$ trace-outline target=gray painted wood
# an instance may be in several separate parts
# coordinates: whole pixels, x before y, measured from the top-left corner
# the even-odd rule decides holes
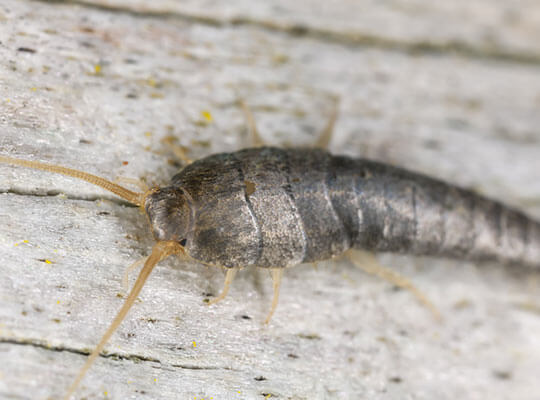
[[[261,23],[224,25],[202,20],[201,14],[225,21],[233,15],[251,15],[279,25],[284,21],[347,33],[357,29],[384,38],[393,33],[404,42],[411,39],[403,33],[412,22],[457,32],[458,26],[437,24],[445,10],[389,20],[390,29],[365,29],[370,12],[386,16],[376,4],[359,13],[352,2],[336,2],[325,12],[306,14],[292,11],[309,8],[309,1],[289,8],[278,2],[258,9],[232,3],[229,8],[171,2],[153,2],[154,16],[138,11],[122,12],[122,2],[107,3],[117,8],[5,0],[0,7],[0,153],[65,165],[113,179],[121,175],[163,185],[176,172],[175,157],[162,139],[173,135],[195,158],[218,151],[234,150],[246,145],[246,127],[237,99],[244,99],[253,109],[261,135],[271,144],[310,144],[326,123],[335,95],[342,100],[331,151],[373,158],[437,176],[495,197],[540,218],[540,82],[537,63],[447,52],[410,54],[374,44],[355,44],[340,36],[329,41],[315,31],[298,38],[283,29],[269,29]],[[410,294],[364,274],[344,260],[286,270],[279,307],[269,327],[262,324],[271,300],[270,277],[263,271],[242,271],[225,302],[209,308],[203,302],[206,293],[218,294],[224,277],[220,271],[170,258],[157,267],[127,319],[105,349],[110,357],[99,357],[75,398],[254,399],[267,397],[283,399],[432,399],[537,398],[540,390],[536,372],[540,367],[538,276],[494,265],[479,266],[455,261],[379,255],[380,262],[410,278],[439,308],[445,319],[440,325]],[[44,399],[61,397],[86,357],[122,303],[121,274],[130,263],[147,254],[153,243],[142,214],[106,192],[69,178],[0,165],[0,399]],[[500,22],[496,31],[508,50],[535,56],[537,41],[516,42],[538,13],[532,4],[530,12],[520,9],[518,21]],[[471,44],[483,42],[482,12],[467,20],[462,38]],[[476,1],[477,10],[489,8],[494,15],[503,15],[508,5]],[[431,29],[419,29],[415,40],[432,40]],[[467,14],[471,6],[457,5],[455,15]],[[154,11],[174,11],[169,16]]]

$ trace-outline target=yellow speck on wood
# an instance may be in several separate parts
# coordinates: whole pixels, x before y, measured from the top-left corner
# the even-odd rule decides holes
[[[211,122],[213,121],[213,117],[209,110],[204,110],[200,112],[203,117],[207,122]]]
[[[247,196],[249,196],[253,194],[256,190],[256,186],[254,182],[246,180],[245,182],[244,180],[245,188],[245,192]]]
[[[152,132],[148,131],[144,132],[144,134],[146,137],[150,137],[152,136]]]
[[[192,341],[192,345],[194,348],[198,346],[197,345],[195,341]]]
[[[47,259],[45,259],[44,262],[48,264],[52,264],[52,261],[51,261]]]
[[[36,90],[37,92],[37,87],[32,87],[30,90],[35,92]]]
[[[95,65],[94,66],[94,74],[97,75],[101,74],[102,70],[102,69],[101,65],[97,64]]]
[[[285,54],[274,54],[272,57],[272,61],[276,64],[284,64],[288,62],[289,61],[289,57]]]

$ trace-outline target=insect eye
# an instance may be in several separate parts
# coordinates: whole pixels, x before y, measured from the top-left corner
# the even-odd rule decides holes
[[[187,241],[187,239],[183,238],[185,239],[183,239],[178,243],[182,246],[185,246]]]

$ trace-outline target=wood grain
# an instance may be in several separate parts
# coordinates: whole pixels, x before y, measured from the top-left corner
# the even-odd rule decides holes
[[[247,131],[239,100],[250,104],[262,136],[271,144],[312,144],[329,117],[334,96],[340,97],[340,113],[331,147],[333,152],[373,158],[430,174],[500,199],[540,218],[540,79],[538,73],[538,6],[532,1],[518,9],[502,1],[457,2],[450,10],[423,2],[393,2],[393,7],[342,0],[313,11],[313,2],[267,2],[257,7],[241,2],[153,2],[151,7],[140,2],[40,2],[5,0],[0,6],[0,152],[5,155],[60,164],[114,179],[122,175],[162,186],[179,168],[169,141],[186,147],[193,158],[246,146]],[[364,274],[345,261],[299,266],[285,272],[279,307],[269,327],[261,325],[271,301],[271,278],[263,271],[241,271],[225,301],[211,308],[202,303],[207,294],[218,294],[224,276],[220,271],[170,258],[155,269],[134,308],[84,381],[75,398],[98,399],[359,399],[538,398],[540,361],[538,276],[495,265],[480,266],[452,261],[380,255],[379,261],[408,277],[438,306],[445,320],[441,325],[410,295]],[[0,399],[53,399],[61,396],[122,303],[121,277],[126,266],[147,254],[153,243],[143,215],[135,208],[90,185],[64,177],[0,165]],[[407,43],[435,42],[439,50],[411,51]],[[474,50],[460,51],[444,45],[458,40]],[[485,43],[501,55],[490,56]],[[349,40],[362,35],[376,40]],[[497,40],[486,40],[487,31]]]

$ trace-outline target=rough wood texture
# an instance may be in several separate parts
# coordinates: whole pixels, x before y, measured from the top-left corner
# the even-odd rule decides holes
[[[242,147],[246,142],[245,122],[237,101],[242,98],[252,107],[261,133],[269,143],[312,143],[331,112],[333,96],[340,96],[340,114],[332,147],[333,152],[369,157],[434,175],[503,200],[540,218],[540,96],[538,24],[540,8],[534,1],[519,5],[501,1],[454,2],[451,10],[419,1],[372,4],[342,0],[308,12],[314,2],[216,3],[157,1],[150,7],[140,2],[80,2],[72,4],[4,0],[0,6],[0,153],[55,163],[113,178],[124,175],[163,185],[178,169],[169,146],[161,140],[173,136],[195,157]],[[226,301],[209,308],[203,302],[206,293],[218,294],[224,277],[221,272],[170,258],[155,269],[138,302],[83,383],[76,398],[243,399],[371,399],[538,398],[540,361],[540,300],[537,276],[498,266],[381,255],[379,260],[411,279],[438,306],[445,319],[441,325],[407,293],[366,275],[346,262],[322,263],[317,270],[306,264],[286,271],[279,308],[269,327],[261,326],[271,299],[270,278],[262,271],[244,271],[238,276]],[[103,191],[68,178],[0,165],[0,399],[59,399],[121,304],[121,277],[126,266],[149,252],[152,242],[143,214]]]

